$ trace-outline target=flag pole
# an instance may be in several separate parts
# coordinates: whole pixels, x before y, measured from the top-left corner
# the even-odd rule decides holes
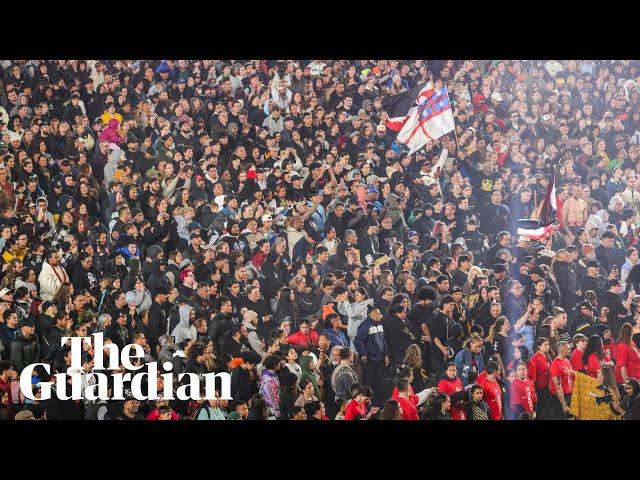
[[[457,154],[460,150],[459,140],[458,138],[456,126],[456,118],[457,117],[453,116],[454,124],[454,132],[456,145],[457,149],[456,148]],[[447,86],[445,82],[445,87],[447,94],[447,98],[449,102],[450,105],[451,103]]]

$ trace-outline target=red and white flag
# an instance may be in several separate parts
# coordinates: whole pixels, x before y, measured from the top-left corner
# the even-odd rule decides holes
[[[455,129],[455,125],[448,93],[446,86],[437,91],[434,88],[432,82],[428,82],[419,93],[416,100],[416,105],[409,110],[407,118],[397,137],[397,142],[407,146],[410,150],[410,154],[414,153],[421,148],[429,141],[435,140]]]

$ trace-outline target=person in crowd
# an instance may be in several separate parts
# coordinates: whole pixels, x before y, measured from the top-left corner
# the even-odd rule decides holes
[[[194,418],[211,419],[456,419],[568,419],[576,371],[598,378],[611,368],[622,395],[618,416],[636,418],[640,357],[640,309],[636,300],[640,291],[638,170],[640,133],[638,61],[580,60],[192,60],[0,60],[0,390],[7,405],[0,415],[60,419]],[[25,368],[34,363],[48,364],[51,376],[69,370],[72,352],[61,338],[99,334],[120,349],[135,343],[146,353],[136,361],[145,372],[150,362],[171,363],[173,373],[229,373],[234,400],[158,404],[129,398],[124,402],[25,401],[18,387]],[[409,108],[428,79],[449,99],[437,107],[454,116],[454,130],[406,149],[400,132]],[[82,351],[83,377],[88,383],[96,352],[88,347]],[[48,377],[38,373],[29,379],[37,391]],[[545,198],[553,180],[556,199]],[[419,397],[437,384],[440,391]]]

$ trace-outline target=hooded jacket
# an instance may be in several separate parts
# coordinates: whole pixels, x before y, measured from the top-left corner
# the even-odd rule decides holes
[[[171,286],[169,280],[166,276],[160,269],[160,260],[153,260],[151,267],[151,273],[147,281],[147,285],[148,289],[152,291],[155,289],[162,287],[168,288]]]
[[[251,322],[244,322],[245,327],[246,327],[248,332],[247,336],[247,340],[252,349],[259,355],[264,358],[265,352],[256,331],[256,326]]]
[[[186,305],[179,305],[179,323],[173,330],[170,335],[174,337],[176,345],[183,341],[193,339],[197,337],[197,332],[194,325],[190,325],[190,313],[193,309],[193,307]]]

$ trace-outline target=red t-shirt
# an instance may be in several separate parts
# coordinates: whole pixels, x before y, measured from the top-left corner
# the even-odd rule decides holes
[[[603,343],[603,349],[605,353],[605,360],[608,361],[616,361],[615,353],[616,345],[614,341],[610,341],[609,343]]]
[[[593,378],[597,378],[597,373],[601,368],[600,361],[594,352],[588,357],[587,370],[587,374]]]
[[[536,389],[541,390],[549,387],[549,362],[547,358],[543,353],[537,352],[531,359],[531,363],[535,368],[535,377],[534,384]]]
[[[459,392],[463,390],[462,382],[460,378],[456,377],[456,379],[452,381],[443,379],[440,381],[437,387],[439,393],[444,393],[450,396],[455,393]],[[453,420],[466,420],[466,417],[464,411],[451,405],[450,409],[451,415]]]
[[[614,373],[616,381],[619,384],[624,383],[620,369],[622,367],[626,367],[628,378],[633,378],[640,381],[640,351],[633,341],[631,343],[631,347],[623,343],[619,343],[616,347],[615,355],[617,362],[615,366]]]
[[[587,369],[587,365],[583,364],[583,352],[577,349],[572,352],[571,358],[571,365],[574,371],[579,371],[585,373]]]
[[[355,420],[358,416],[362,417],[360,419],[364,418],[366,415],[366,408],[364,402],[358,402],[352,398],[347,405],[345,413],[345,420]]]
[[[413,387],[410,384],[409,389],[409,399],[416,405],[418,404],[419,400],[418,396],[416,395],[415,395]],[[394,400],[398,401],[399,397],[398,395],[398,391],[397,387],[394,387],[391,398]]]
[[[551,364],[550,371],[550,378],[559,377],[564,394],[569,394],[573,392],[574,372],[570,361],[566,359],[555,358]],[[555,384],[551,379],[549,386],[550,392],[552,395],[556,395],[557,391]]]
[[[535,406],[537,399],[533,383],[528,377],[524,380],[517,378],[511,383],[510,390],[510,402],[512,407],[521,405],[526,412],[533,413],[535,410]]]
[[[483,399],[488,405],[492,420],[502,420],[503,416],[502,411],[502,393],[501,388],[497,381],[492,381],[486,375],[479,384],[483,389]]]
[[[397,397],[396,401],[397,400],[403,411],[402,416],[402,420],[419,420],[418,412],[416,406],[412,400],[413,399],[408,400],[402,397]]]

